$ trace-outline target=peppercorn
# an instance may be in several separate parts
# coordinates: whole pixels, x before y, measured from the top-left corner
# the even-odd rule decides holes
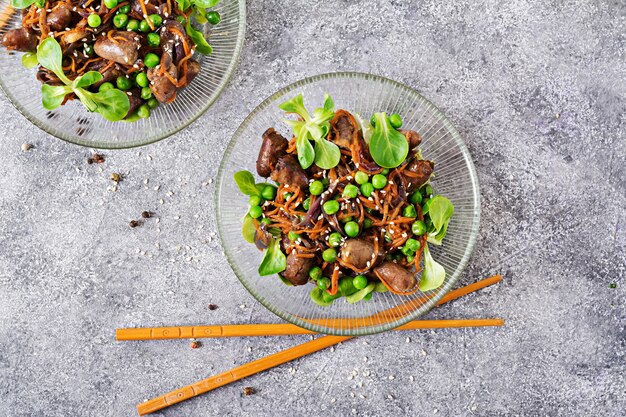
[[[213,304],[209,304],[208,307],[208,309],[212,311],[217,309],[218,307],[217,305]]]
[[[141,214],[142,217],[144,218],[148,218],[152,217],[152,212],[148,211],[143,211]]]
[[[256,389],[252,387],[244,387],[243,390],[243,394],[247,396],[250,395],[252,395],[256,393]]]
[[[201,343],[198,341],[192,341],[190,344],[191,349],[196,349],[200,347],[201,347]]]
[[[134,228],[140,225],[140,222],[137,220],[132,220],[129,222],[129,226],[132,228]]]
[[[105,158],[100,154],[94,153],[91,158],[92,160],[92,162],[100,164],[105,162]]]

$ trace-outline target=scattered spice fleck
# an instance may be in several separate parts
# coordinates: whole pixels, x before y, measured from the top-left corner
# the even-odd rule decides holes
[[[201,342],[197,341],[192,341],[190,344],[191,349],[199,349],[197,348],[201,347]]]
[[[91,158],[89,158],[87,162],[90,164],[93,163],[101,164],[105,162],[105,159],[103,155],[96,153],[94,153]],[[91,162],[88,161],[92,160],[91,161]]]
[[[212,303],[208,305],[208,309],[212,311],[216,310],[217,308],[218,310],[218,306],[216,304],[212,304]]]
[[[23,145],[22,143],[21,149],[24,153],[25,152],[29,151],[32,147],[32,145],[28,143],[24,143]]]
[[[244,387],[243,390],[243,394],[247,396],[252,395],[256,393],[256,389],[252,387]]]
[[[140,224],[141,223],[137,220],[132,220],[129,222],[129,226],[132,228],[138,227]]]
[[[110,177],[113,182],[119,183],[122,179],[122,175],[118,173],[112,173]]]
[[[609,288],[613,289],[617,287],[617,284],[614,282],[609,284]]]
[[[143,211],[141,214],[142,217],[145,218],[151,218],[153,214],[152,212],[148,211]]]

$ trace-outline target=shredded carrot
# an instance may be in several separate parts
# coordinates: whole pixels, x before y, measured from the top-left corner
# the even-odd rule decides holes
[[[138,3],[139,3],[142,10],[142,13],[144,18],[147,22],[151,30],[154,31],[155,27],[154,28],[154,24],[149,17],[143,0],[139,0]]]
[[[333,271],[333,273],[331,277],[331,287],[326,291],[331,295],[336,295],[338,291],[339,271],[339,267],[335,264]]]

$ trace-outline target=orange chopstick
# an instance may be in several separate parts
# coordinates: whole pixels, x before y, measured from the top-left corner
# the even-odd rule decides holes
[[[137,405],[137,409],[140,416],[152,413],[241,379],[323,349],[352,338],[352,336],[323,336],[316,339],[256,360],[170,392]],[[411,330],[420,329],[501,326],[505,324],[503,319],[467,319],[465,320],[416,320],[399,327],[394,330]]]
[[[256,360],[222,373],[170,392],[137,405],[138,415],[146,415],[202,394],[235,381],[293,360],[352,338],[351,336],[324,336],[316,339]],[[474,319],[472,320],[418,320],[410,322],[399,328],[405,330],[423,328],[496,326],[504,326],[504,319]],[[501,280],[499,275],[462,288],[457,290],[455,294],[449,293],[450,297],[444,297],[439,304],[446,302],[478,290]],[[418,327],[425,321],[429,327]],[[481,284],[485,281],[491,282],[485,285]]]
[[[313,334],[317,333],[292,324],[254,324],[232,325],[187,326],[144,328],[128,328],[116,329],[116,340],[121,341],[202,338],[237,337],[260,336],[271,336],[305,334]],[[436,304],[440,305],[498,282],[503,278],[497,275],[458,289],[451,291]],[[382,312],[392,317],[396,308]],[[423,326],[428,321],[420,320]]]
[[[10,21],[15,12],[15,9],[10,5],[9,1],[0,12],[0,30],[2,30]]]

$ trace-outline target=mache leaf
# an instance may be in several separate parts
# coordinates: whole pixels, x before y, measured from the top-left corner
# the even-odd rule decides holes
[[[261,196],[261,190],[259,190],[255,184],[254,176],[248,171],[242,170],[244,171],[239,171],[234,174],[234,179],[238,187],[243,194],[250,196]]]
[[[196,51],[201,53],[207,55],[211,54],[213,50],[212,46],[209,44],[201,31],[199,31],[192,26],[188,20],[185,26],[186,34],[191,38],[194,43],[196,47]]]
[[[324,139],[315,141],[314,151],[315,149],[315,161],[316,165],[323,169],[330,169],[338,165],[341,157],[341,153],[339,147],[335,144],[331,142]]]
[[[447,232],[448,225],[454,212],[454,206],[450,200],[440,195],[437,195],[428,201],[428,214],[432,222],[434,229],[427,237],[428,241],[436,245],[440,245]]]
[[[242,226],[242,235],[247,242],[251,243],[255,243],[256,228],[254,224],[254,220],[251,216],[247,215],[244,218]]]
[[[277,238],[272,238],[270,243],[266,251],[263,259],[258,269],[259,276],[264,276],[273,275],[281,272],[286,269],[286,257],[280,247],[280,240]]]
[[[39,63],[44,67],[54,72],[63,83],[67,85],[71,85],[71,81],[65,75],[62,68],[62,51],[58,42],[53,37],[48,37],[39,44],[37,51],[37,58]]]
[[[434,261],[428,247],[427,243],[423,250],[424,258],[424,268],[419,285],[419,289],[423,292],[433,290],[440,287],[445,280],[446,272],[443,266]]]
[[[374,114],[376,122],[375,129],[370,140],[370,152],[375,162],[380,166],[386,168],[394,168],[402,164],[408,155],[409,147],[406,138],[392,126],[387,116],[384,112]]]
[[[47,110],[53,110],[57,108],[62,104],[64,100],[66,95],[72,92],[71,87],[67,86],[52,86],[47,84],[43,84],[41,92],[42,92],[42,101],[43,107]]]

